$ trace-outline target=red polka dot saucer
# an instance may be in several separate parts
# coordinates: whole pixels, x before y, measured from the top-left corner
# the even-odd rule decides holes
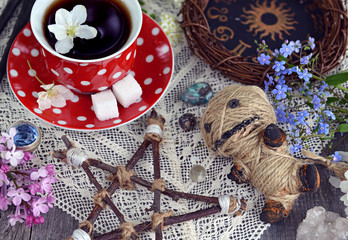
[[[41,80],[47,84],[51,83],[52,76],[53,72],[46,70],[39,53],[40,46],[33,35],[29,24],[19,33],[12,46],[8,57],[7,68],[7,73],[10,86],[14,94],[22,105],[32,113],[41,119],[55,126],[72,130],[88,131],[109,129],[123,125],[135,120],[151,109],[160,99],[165,94],[172,76],[174,61],[171,46],[168,39],[165,34],[156,22],[144,14],[143,17],[143,25],[137,40],[137,53],[134,65],[131,72],[130,72],[142,87],[143,93],[141,99],[127,108],[118,105],[119,113],[119,117],[111,120],[103,121],[98,120],[93,112],[92,103],[90,95],[74,93],[75,95],[72,101],[68,101],[66,106],[62,108],[52,108],[42,111],[38,107],[37,99],[38,97],[38,92],[43,91],[39,83],[34,77],[34,75],[27,64],[28,59],[36,74]]]

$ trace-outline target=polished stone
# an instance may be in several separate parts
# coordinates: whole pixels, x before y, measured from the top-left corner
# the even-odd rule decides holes
[[[17,133],[14,138],[14,144],[18,147],[27,146],[33,143],[38,139],[39,135],[38,129],[31,125],[27,124],[22,124],[24,125],[20,125],[16,126]]]
[[[199,82],[190,86],[186,91],[181,94],[180,99],[187,103],[191,104],[192,105],[198,105],[208,103],[210,100],[214,95],[214,94],[209,84],[205,82]]]
[[[199,165],[195,165],[191,168],[190,173],[190,177],[193,182],[199,182],[203,181],[206,177],[207,176],[207,172],[205,168],[203,166]]]
[[[197,121],[195,115],[194,115],[190,113],[186,113],[180,117],[179,120],[179,124],[181,128],[185,131],[190,131],[194,129],[196,125]]]

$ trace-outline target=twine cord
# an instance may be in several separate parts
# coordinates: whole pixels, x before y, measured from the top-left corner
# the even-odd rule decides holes
[[[76,229],[76,231],[75,229],[71,237],[67,238],[69,239],[76,240],[91,240],[91,239],[88,233],[87,234],[84,230],[80,229]]]
[[[80,223],[79,228],[82,230],[81,228],[86,226],[89,230],[87,234],[88,235],[90,235],[92,233],[93,229],[93,224],[87,220],[84,220],[84,221]]]
[[[79,148],[72,148],[68,150],[66,155],[67,157],[67,161],[70,166],[72,166],[77,169],[81,167],[82,163],[88,159],[89,157],[87,153],[83,150]]]
[[[95,194],[93,200],[94,200],[94,204],[97,205],[98,205],[104,209],[108,206],[107,205],[104,201],[104,199],[107,195],[110,199],[111,197],[109,193],[106,189],[102,189],[102,190]]]
[[[137,233],[134,228],[132,223],[126,222],[125,222],[121,224],[119,228],[122,232],[122,238],[119,240],[127,240],[131,239],[132,235],[132,234],[136,236],[136,237],[138,236]]]
[[[161,231],[163,230],[164,218],[171,216],[172,216],[175,214],[171,211],[166,211],[168,212],[160,213],[154,213],[152,216],[152,229],[154,232],[159,224],[161,227]]]
[[[161,192],[165,191],[165,187],[166,185],[163,179],[159,178],[160,179],[155,179],[153,183],[151,188],[151,192],[154,192],[156,189],[161,191]]]
[[[134,175],[135,174],[131,171],[129,171],[124,167],[126,166],[118,166],[117,169],[116,176],[119,181],[120,185],[120,187],[126,190],[133,190],[135,189],[135,185],[130,178],[130,177]]]

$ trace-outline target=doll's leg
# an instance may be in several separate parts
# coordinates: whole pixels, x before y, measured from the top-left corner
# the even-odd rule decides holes
[[[287,217],[291,209],[292,208],[286,209],[283,205],[283,204],[274,200],[266,200],[264,207],[260,216],[261,221],[268,223],[272,223],[277,222]]]
[[[232,168],[231,167],[231,172],[226,176],[233,181],[234,181],[240,184],[241,183],[249,182],[248,181],[248,179],[245,173],[245,171],[243,167],[236,163],[235,162]]]
[[[305,164],[307,165],[303,165],[298,171],[298,178],[300,182],[299,191],[302,192],[313,192],[317,190],[319,188],[320,184],[320,176],[318,171],[315,165]]]

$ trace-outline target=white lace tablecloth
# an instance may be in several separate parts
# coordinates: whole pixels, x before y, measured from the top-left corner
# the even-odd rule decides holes
[[[269,225],[260,221],[259,217],[265,198],[249,184],[237,184],[226,178],[232,166],[232,160],[215,156],[209,153],[203,142],[198,125],[194,131],[185,132],[179,127],[178,118],[185,113],[194,113],[199,120],[205,106],[190,106],[179,99],[180,94],[188,87],[194,83],[204,81],[211,85],[215,93],[233,82],[197,59],[188,48],[184,39],[173,49],[175,54],[175,67],[173,79],[166,94],[156,106],[156,110],[166,118],[165,131],[164,135],[165,139],[160,152],[161,160],[162,177],[167,183],[168,188],[180,191],[210,196],[233,195],[246,198],[248,205],[247,211],[243,216],[233,217],[218,215],[207,217],[166,228],[164,232],[165,239],[236,239],[240,240],[249,239],[259,239],[263,232]],[[37,159],[32,161],[35,166],[54,164],[57,174],[57,182],[54,186],[55,205],[68,213],[79,221],[86,219],[94,206],[93,199],[96,189],[89,181],[86,174],[81,170],[75,170],[56,159],[52,159],[52,151],[66,148],[60,138],[64,133],[79,146],[88,151],[97,158],[114,165],[124,165],[130,158],[142,142],[148,114],[125,126],[115,129],[96,132],[82,132],[66,130],[50,125],[40,120],[23,108],[11,92],[6,76],[1,83],[0,102],[0,108],[1,116],[0,120],[1,130],[5,131],[10,124],[19,120],[28,120],[39,126],[42,130],[42,141],[40,146],[36,151]],[[125,216],[126,220],[135,224],[150,220],[151,216],[145,209],[150,208],[153,201],[153,194],[141,186],[134,191],[117,190],[112,198],[115,204]],[[208,204],[185,200],[173,201],[168,197],[162,196],[162,210],[174,209],[175,214],[182,214],[206,208]],[[119,225],[117,218],[110,209],[106,209],[101,214],[95,224],[95,232],[103,233],[116,229]],[[176,15],[179,10],[178,6],[170,1],[146,0],[145,8],[158,16],[163,12],[168,12]],[[153,180],[152,152],[148,150],[133,170],[138,175],[149,181]],[[197,183],[192,182],[189,177],[189,172],[196,160],[207,169],[207,177],[203,182]],[[15,21],[13,17],[0,37],[0,55],[2,55]],[[107,187],[110,182],[104,181],[108,173],[92,169],[99,181]],[[140,239],[152,239],[155,234],[149,232],[140,234]],[[321,150],[319,142],[312,141],[310,145],[317,153]],[[4,6],[7,0],[0,0],[0,7]]]

